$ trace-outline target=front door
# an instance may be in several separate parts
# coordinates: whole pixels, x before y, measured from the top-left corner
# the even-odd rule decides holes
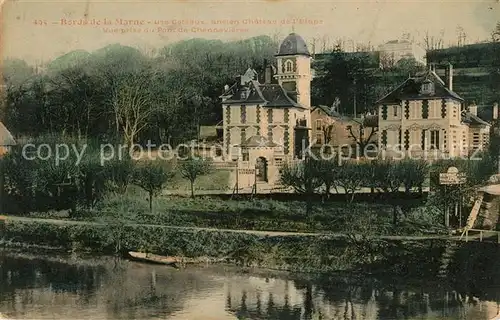
[[[260,157],[257,159],[256,166],[256,173],[257,181],[263,181],[267,182],[268,181],[267,176],[267,161],[264,157]]]

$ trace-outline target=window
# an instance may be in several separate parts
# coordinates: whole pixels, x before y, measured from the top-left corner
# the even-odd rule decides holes
[[[430,148],[433,149],[439,149],[440,141],[440,134],[439,130],[431,130],[430,133]]]
[[[420,146],[421,144],[421,134],[420,130],[410,130],[410,149],[415,149],[415,146]]]
[[[242,161],[249,161],[249,153],[242,153]]]
[[[421,102],[414,101],[410,101],[409,106],[410,115],[410,119],[420,119],[422,114],[422,107]]]
[[[323,133],[317,133],[316,136],[316,144],[322,144]]]
[[[436,100],[429,100],[429,118],[436,119],[442,118],[441,117],[441,106],[440,101]]]
[[[316,122],[316,130],[322,130],[322,119],[317,119]]]
[[[246,106],[242,105],[240,108],[240,121],[242,124],[246,123]]]
[[[393,112],[394,117],[398,117],[398,110],[399,106],[395,105],[393,106],[393,110],[394,114]]]
[[[247,97],[247,92],[248,91],[244,90],[242,92],[241,90],[240,96],[241,94],[241,99],[246,99]]]
[[[286,66],[286,72],[292,72],[292,69],[293,65],[291,61],[289,60],[287,60],[285,64]]]
[[[217,157],[221,157],[222,155],[222,149],[220,147],[216,147],[216,155]]]
[[[432,94],[434,91],[434,85],[431,80],[427,80],[423,82],[421,86],[421,93],[424,94]]]

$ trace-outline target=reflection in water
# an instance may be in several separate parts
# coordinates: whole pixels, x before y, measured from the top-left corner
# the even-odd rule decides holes
[[[0,313],[8,318],[23,319],[84,319],[176,319],[180,320],[269,319],[297,320],[330,319],[355,320],[367,319],[467,319],[488,320],[498,313],[496,297],[480,301],[471,297],[471,293],[441,289],[437,285],[399,286],[369,279],[355,285],[343,279],[323,281],[309,281],[296,276],[275,276],[240,273],[237,269],[218,266],[203,268],[190,268],[179,271],[166,267],[145,265],[110,258],[80,259],[53,257],[31,257],[5,253],[0,258]]]

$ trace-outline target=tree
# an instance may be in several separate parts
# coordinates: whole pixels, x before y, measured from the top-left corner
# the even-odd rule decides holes
[[[429,167],[428,163],[424,160],[404,159],[399,163],[399,169],[403,175],[403,183],[406,193],[409,194],[414,188],[418,188],[420,195],[423,191],[423,185],[429,173]]]
[[[166,168],[164,164],[152,161],[147,162],[139,165],[134,173],[134,184],[140,187],[148,193],[149,197],[149,206],[151,214],[153,210],[152,202],[154,197],[159,195],[167,182],[173,178],[175,174],[171,170]]]
[[[318,161],[306,156],[306,159],[296,164],[291,164],[285,163],[280,174],[280,183],[285,186],[293,188],[296,193],[299,193],[304,195],[306,199],[306,213],[310,214],[312,210],[312,198],[317,190],[324,182],[319,178]]]
[[[467,34],[466,34],[464,29],[462,26],[458,25],[456,29],[457,39],[457,46],[460,47],[465,45],[466,43]]]
[[[353,202],[356,191],[360,190],[365,182],[367,178],[366,173],[363,166],[351,160],[343,163],[336,178],[336,185],[343,188],[345,193],[347,202]]]
[[[104,197],[108,190],[107,187],[111,185],[107,183],[107,178],[110,178],[106,174],[106,168],[100,164],[100,154],[93,152],[93,153],[86,155],[78,167],[79,171],[77,177],[76,183],[78,191],[81,196],[81,200],[87,208],[92,208]]]
[[[179,167],[181,176],[186,179],[189,180],[190,184],[191,193],[191,197],[194,198],[194,184],[196,179],[201,176],[209,173],[212,169],[212,164],[210,160],[207,159],[192,158],[181,162]]]
[[[494,42],[500,42],[500,23],[499,21],[496,25],[495,29],[493,30],[491,35],[493,43]]]
[[[436,36],[430,35],[429,31],[426,31],[423,40],[423,44],[426,51],[436,50],[438,49],[442,49],[444,44],[443,41],[444,34],[444,30],[442,30],[439,36]]]
[[[335,120],[331,117],[326,117],[322,119],[321,123],[321,127],[319,128],[323,134],[323,138],[324,144],[328,144],[333,140],[334,126]]]
[[[377,132],[378,128],[373,126],[368,128],[370,133],[366,134],[365,128],[366,126],[364,118],[361,121],[353,120],[357,125],[355,130],[351,124],[346,127],[349,133],[355,144],[359,147],[360,151],[364,153],[367,146],[372,143],[372,139]]]
[[[333,159],[327,160],[318,160],[317,166],[318,168],[318,177],[322,184],[324,188],[325,195],[327,199],[330,197],[331,189],[336,187],[335,182],[338,174],[339,168],[339,162],[337,156]]]
[[[127,190],[129,185],[132,181],[134,176],[134,172],[136,164],[127,154],[124,158],[115,158],[105,164],[106,182],[106,189],[114,193],[121,195],[125,194]]]
[[[353,114],[355,110],[359,112],[368,109],[376,99],[374,88],[375,88],[375,82],[373,68],[378,66],[371,54],[362,52],[354,54],[348,54],[344,52],[339,48],[335,48],[316,69],[317,76],[313,81],[313,103],[318,104],[330,105],[338,97],[340,101],[341,111],[345,114]]]
[[[117,122],[123,131],[125,143],[130,146],[134,144],[137,136],[147,125],[151,117],[159,107],[159,101],[156,100],[152,86],[154,86],[154,78],[158,75],[148,67],[144,69],[124,75],[113,88],[112,97],[112,102],[113,108]]]
[[[389,70],[393,68],[395,66],[396,62],[394,53],[382,52],[380,54],[379,60],[380,58],[380,68],[384,70]]]
[[[398,207],[395,201],[399,195],[399,190],[404,181],[406,173],[404,172],[405,166],[402,166],[394,161],[377,161],[372,164],[376,166],[375,175],[375,179],[377,187],[386,194],[387,198],[393,202],[393,224],[396,225],[398,221]]]

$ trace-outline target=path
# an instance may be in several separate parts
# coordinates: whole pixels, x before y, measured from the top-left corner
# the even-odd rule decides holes
[[[262,231],[256,230],[219,229],[215,228],[190,227],[170,226],[151,224],[142,224],[134,223],[128,225],[131,226],[154,227],[159,228],[192,231],[223,232],[241,233],[267,237],[300,236],[322,237],[335,238],[342,238],[348,235],[344,233],[313,233],[291,232]],[[82,221],[34,218],[8,216],[4,218],[6,222],[11,221],[47,223],[65,225],[103,225],[102,223]],[[415,241],[436,239],[460,241],[460,236],[435,235],[413,236],[394,236],[386,235],[384,236],[376,236],[376,238],[386,240]],[[469,241],[473,240],[476,236],[469,236]]]
[[[293,189],[283,189],[277,186],[272,186],[265,184],[257,187],[257,194],[283,193],[294,193]],[[229,195],[233,194],[233,189],[228,189],[226,190],[195,190],[195,194],[198,196],[209,195]],[[164,190],[163,193],[165,195],[175,195],[190,196],[191,194],[189,190]],[[252,187],[240,187],[238,191],[240,195],[248,194],[252,194]],[[371,188],[362,188],[355,193],[362,193],[366,194],[371,192]],[[338,192],[332,192],[332,194],[345,194],[341,187]],[[429,192],[429,187],[424,187],[422,192]],[[404,188],[400,188],[400,191],[405,191]]]

